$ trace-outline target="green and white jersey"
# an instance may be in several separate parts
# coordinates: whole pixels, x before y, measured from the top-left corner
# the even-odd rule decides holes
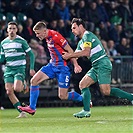
[[[31,49],[28,44],[26,40],[21,37],[17,35],[15,39],[14,40],[10,40],[9,37],[5,38],[1,43],[1,57],[3,57],[4,58],[6,62],[6,66],[9,67],[15,68],[20,67],[25,68],[26,64],[26,52],[29,52]]]
[[[106,53],[104,48],[102,44],[98,38],[96,37],[97,36],[92,33],[93,32],[86,31],[85,32],[82,38],[78,43],[76,51],[78,51],[82,50],[86,47],[90,47],[91,48],[91,52],[89,57],[87,58],[93,63],[102,58],[106,56]]]

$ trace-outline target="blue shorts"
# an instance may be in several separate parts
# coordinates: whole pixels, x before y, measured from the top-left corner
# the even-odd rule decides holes
[[[61,88],[69,88],[70,86],[70,76],[71,72],[70,74],[70,68],[67,66],[55,66],[50,63],[48,64],[47,65],[42,67],[40,70],[44,73],[51,79],[56,78],[58,82],[58,86]]]

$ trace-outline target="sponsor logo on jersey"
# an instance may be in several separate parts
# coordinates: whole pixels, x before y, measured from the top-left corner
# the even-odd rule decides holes
[[[16,53],[18,51],[15,49],[7,49],[9,50],[4,50],[5,53]]]

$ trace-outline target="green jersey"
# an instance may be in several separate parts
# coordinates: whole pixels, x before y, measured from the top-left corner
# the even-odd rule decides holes
[[[102,58],[106,56],[107,56],[104,48],[102,44],[98,38],[96,37],[97,36],[92,33],[93,32],[86,31],[85,32],[82,38],[78,43],[78,45],[76,51],[78,51],[82,50],[86,47],[90,47],[91,48],[91,52],[89,57],[87,58],[93,63]]]
[[[17,69],[15,68],[20,67],[25,68],[26,66],[26,52],[32,51],[31,50],[31,49],[28,44],[26,40],[21,37],[17,35],[15,39],[14,40],[10,40],[9,37],[5,38],[1,43],[1,56],[0,60],[3,61],[5,60],[6,62],[6,66],[9,67]]]

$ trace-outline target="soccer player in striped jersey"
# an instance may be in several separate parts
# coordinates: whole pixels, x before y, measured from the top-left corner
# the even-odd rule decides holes
[[[64,59],[77,58],[85,56],[92,62],[92,67],[81,80],[79,84],[79,87],[81,91],[83,98],[83,103],[84,107],[82,111],[74,114],[75,117],[81,118],[86,117],[90,117],[91,114],[90,109],[90,94],[89,89],[90,85],[91,85],[98,81],[100,87],[100,91],[105,95],[118,97],[121,98],[127,99],[133,103],[133,95],[122,90],[118,88],[111,88],[110,86],[111,80],[111,76],[112,66],[111,62],[106,54],[101,42],[100,41],[92,32],[86,30],[84,21],[80,18],[73,18],[72,22],[71,29],[74,35],[79,37],[80,38],[80,42],[79,40],[76,51],[73,53],[64,52],[64,54],[62,55]]]
[[[44,80],[56,78],[58,82],[58,95],[61,100],[65,100],[82,101],[82,96],[76,92],[75,91],[71,92],[68,92],[68,90],[70,86],[70,76],[71,74],[69,64],[71,64],[71,62],[69,60],[67,61],[62,58],[62,53],[65,51],[72,53],[73,51],[72,49],[65,38],[59,33],[56,31],[48,29],[47,28],[46,24],[44,22],[40,21],[33,27],[33,31],[35,32],[36,36],[37,37],[41,40],[46,39],[47,45],[48,48],[50,53],[51,59],[49,63],[45,66],[44,66],[35,74],[31,80],[30,93],[30,105],[27,107],[21,107],[20,105],[19,109],[33,115],[36,111],[36,105],[39,94],[39,84]],[[78,73],[82,71],[82,69],[78,64],[76,59],[75,58],[71,59],[71,60],[74,66],[74,69],[75,73]]]
[[[17,24],[16,22],[9,22],[8,25],[7,30],[8,36],[1,42],[0,51],[1,51],[0,56],[0,62],[5,62],[5,64],[4,79],[6,92],[10,100],[13,105],[20,113],[18,117],[16,118],[26,117],[26,114],[17,108],[21,105],[20,102],[16,96],[14,92],[14,91],[19,92],[24,91],[26,92],[28,88],[26,85],[25,78],[26,60],[26,54],[28,54],[30,58],[30,75],[32,76],[35,74],[34,67],[35,58],[33,53],[26,40],[18,35],[17,34],[18,29]]]

